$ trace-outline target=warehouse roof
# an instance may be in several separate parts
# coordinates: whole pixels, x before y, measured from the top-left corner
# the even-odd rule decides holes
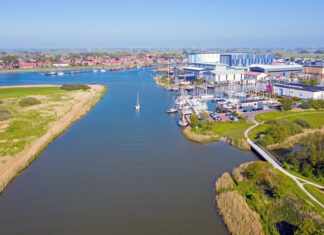
[[[278,64],[272,65],[256,64],[254,64],[249,66],[250,68],[253,67],[259,67],[259,68],[271,70],[272,69],[300,69],[303,67],[300,65],[295,64],[287,65]]]
[[[313,92],[317,92],[324,91],[324,87],[317,86],[313,86],[297,84],[277,84],[277,83],[272,86],[283,88],[290,89],[292,89],[306,91]]]

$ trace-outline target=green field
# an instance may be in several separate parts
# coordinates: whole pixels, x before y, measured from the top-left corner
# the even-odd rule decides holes
[[[33,95],[50,95],[65,92],[60,90],[60,87],[18,87],[14,88],[0,88],[0,99],[15,97],[19,97]]]
[[[255,120],[260,123],[264,122],[262,121],[267,121],[273,119],[280,119],[285,117],[286,120],[286,117],[284,116],[293,116],[297,118],[302,116],[300,115],[310,115],[312,114],[316,116],[315,114],[318,113],[324,113],[324,110],[320,110],[316,111],[317,110],[313,110],[311,111],[294,112],[290,111],[278,111],[262,113],[255,116]],[[318,118],[320,118],[319,116]]]
[[[217,136],[221,137],[230,138],[232,142],[233,145],[243,150],[248,150],[248,146],[247,145],[243,146],[243,142],[245,142],[244,133],[247,128],[253,125],[251,122],[247,121],[242,121],[234,122],[230,121],[226,121],[224,122],[210,122],[206,123],[204,122],[200,122],[200,127],[198,128],[194,128],[193,127],[192,132],[199,135],[210,136]]]
[[[314,186],[307,184],[305,184],[304,187],[308,192],[314,196],[317,200],[323,204],[324,204],[324,190],[322,190]]]

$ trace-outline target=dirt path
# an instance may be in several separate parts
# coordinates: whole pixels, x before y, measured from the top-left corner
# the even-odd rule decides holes
[[[22,170],[27,167],[48,144],[56,137],[63,132],[75,121],[79,119],[83,116],[99,101],[101,97],[101,93],[106,87],[99,85],[90,85],[91,88],[89,92],[85,92],[81,97],[80,95],[81,100],[73,106],[71,110],[64,115],[61,119],[50,124],[50,126],[46,134],[41,137],[33,142],[29,147],[18,154],[11,160],[6,164],[6,170],[0,172],[0,192],[4,190],[8,183]]]

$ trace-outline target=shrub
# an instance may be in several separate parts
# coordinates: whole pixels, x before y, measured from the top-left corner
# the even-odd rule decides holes
[[[308,109],[312,108],[309,102],[305,102],[301,103],[298,107],[304,109]]]
[[[0,100],[0,104],[2,104],[4,102]]]
[[[23,107],[28,106],[36,105],[42,103],[39,100],[33,97],[26,97],[28,98],[23,98],[23,99],[19,101],[19,105]]]
[[[0,121],[6,120],[10,118],[11,116],[11,114],[8,110],[0,108]]]
[[[282,107],[282,109],[288,111],[286,110],[291,110],[293,107],[294,102],[292,98],[290,97],[284,97],[284,99],[283,97],[281,101]]]
[[[297,118],[294,122],[298,125],[302,127],[303,128],[309,128],[307,129],[311,128],[311,124],[306,120],[303,118]]]
[[[87,85],[83,84],[65,84],[61,86],[61,90],[87,90],[91,88]]]

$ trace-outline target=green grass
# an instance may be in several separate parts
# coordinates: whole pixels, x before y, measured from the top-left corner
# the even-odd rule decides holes
[[[285,170],[290,173],[302,179],[315,183],[324,187],[324,182],[319,181],[311,178],[306,177],[295,171],[290,169],[287,167],[285,167]]]
[[[273,119],[277,119],[285,117],[283,116],[294,115],[296,118],[300,117],[304,117],[300,115],[304,115],[313,114],[316,112],[316,113],[321,112],[319,113],[324,113],[324,110],[312,110],[308,111],[297,112],[287,111],[278,111],[262,113],[255,116],[255,120],[260,123],[264,121],[267,121]]]
[[[59,85],[58,87],[25,87],[5,88],[0,88],[0,99],[15,97],[29,96],[32,95],[47,95],[56,94],[63,91],[60,90],[60,89]]]
[[[304,187],[310,194],[314,196],[317,200],[323,204],[324,204],[324,190],[322,190],[312,185],[306,184],[305,183]]]
[[[256,139],[257,134],[262,132],[266,131],[266,130],[268,127],[269,126],[265,124],[261,124],[257,126],[256,127],[249,131],[248,136],[250,140],[255,141]]]
[[[253,125],[251,122],[247,121],[240,121],[236,122],[227,121],[223,122],[213,122],[209,123],[213,125],[211,129],[201,128],[196,129],[192,129],[194,133],[205,135],[216,135],[230,138],[235,146],[239,146],[244,140],[245,142],[244,134],[245,130],[249,127]]]
[[[324,112],[320,112],[322,113],[305,113],[294,116],[282,117],[277,118],[280,119],[284,119],[292,121],[296,120],[298,118],[303,118],[308,122],[311,124],[313,129],[317,129],[321,128],[324,124]]]
[[[323,228],[324,224],[324,209],[310,198],[308,196],[297,184],[294,180],[285,175],[281,172],[273,168],[271,164],[264,162],[254,162],[249,166],[262,166],[257,168],[249,168],[254,170],[249,171],[245,170],[242,171],[243,179],[239,181],[236,181],[236,185],[234,186],[234,190],[238,191],[245,199],[251,209],[257,212],[260,216],[265,234],[279,234],[275,227],[276,223],[284,221],[296,227],[306,217],[311,219],[316,224],[317,228]],[[281,193],[279,197],[274,196],[270,193],[277,188],[281,188],[281,192],[285,191],[285,193]],[[247,177],[247,172],[251,172],[253,174]],[[232,206],[228,204],[227,206]]]

